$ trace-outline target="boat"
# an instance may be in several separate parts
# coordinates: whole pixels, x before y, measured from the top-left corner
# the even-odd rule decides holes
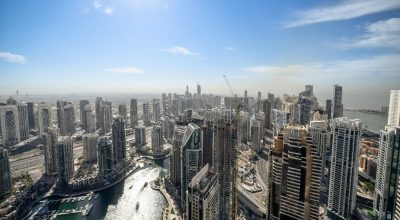
[[[95,194],[94,197],[94,199],[97,199],[99,195],[100,194]]]
[[[138,210],[139,206],[139,202],[137,202],[136,205],[136,210]]]
[[[82,209],[82,214],[83,216],[87,216],[90,212],[92,208],[93,204],[87,204],[83,210]]]

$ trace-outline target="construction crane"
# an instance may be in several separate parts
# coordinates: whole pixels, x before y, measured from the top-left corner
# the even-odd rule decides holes
[[[233,97],[236,97],[236,95],[235,95],[231,86],[226,76],[227,75],[223,75],[224,79],[225,79],[226,83],[228,86],[230,90],[230,93],[231,91]],[[238,106],[235,108],[236,112],[236,116],[238,116],[240,112],[240,111],[243,106],[241,103],[238,103]]]
[[[226,76],[227,75],[223,75],[224,79],[225,79],[226,83],[227,84],[229,88],[231,93],[232,93],[232,96],[236,96],[235,95],[231,86]]]

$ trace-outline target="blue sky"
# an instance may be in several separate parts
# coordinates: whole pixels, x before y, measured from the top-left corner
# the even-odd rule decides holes
[[[201,84],[205,93],[230,94],[222,75],[226,74],[235,92],[241,94],[246,88],[252,96],[258,91],[295,94],[302,90],[305,84],[314,84],[315,92],[324,95],[330,94],[333,83],[343,84],[346,94],[366,94],[372,97],[387,95],[390,89],[400,89],[400,0],[378,1],[374,0],[350,1],[294,1],[162,0],[76,0],[62,1],[40,0],[25,1],[19,0],[1,0],[0,5],[0,94],[14,94],[17,89],[23,94],[36,94],[94,92],[133,93],[183,92],[187,84],[194,92],[196,81]]]

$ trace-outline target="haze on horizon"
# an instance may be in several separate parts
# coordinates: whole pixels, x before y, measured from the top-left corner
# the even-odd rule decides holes
[[[6,0],[0,2],[0,95],[14,94],[17,89],[22,94],[120,93],[144,93],[183,92],[187,84],[193,92],[197,82],[202,85],[204,93],[230,95],[222,74],[227,76],[236,94],[242,95],[246,88],[253,97],[259,91],[265,92],[297,94],[306,84],[314,85],[315,94],[325,97],[331,94],[333,84],[342,84],[346,95],[369,97],[375,99],[387,97],[390,89],[400,89],[400,1],[355,0],[331,2],[327,1],[272,1],[234,2],[230,1],[138,0],[110,0],[106,1],[78,0],[57,2],[46,0],[32,1]]]

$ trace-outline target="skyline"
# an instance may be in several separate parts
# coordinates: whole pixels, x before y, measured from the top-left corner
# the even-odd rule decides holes
[[[280,94],[287,92],[293,94],[303,89],[305,84],[314,84],[315,94],[330,95],[333,84],[341,84],[345,89],[346,96],[360,94],[373,97],[387,97],[388,92],[400,84],[399,72],[400,66],[400,1],[377,1],[303,2],[289,1],[284,3],[276,1],[267,3],[259,1],[252,3],[222,1],[218,2],[204,1],[200,2],[176,0],[126,1],[81,1],[75,0],[58,3],[47,1],[26,2],[20,1],[1,1],[0,6],[0,53],[0,94],[14,94],[17,89],[21,94],[122,93],[153,93],[182,91],[185,84],[193,89],[196,82],[202,85],[204,93],[231,95],[221,75],[227,75],[235,93],[241,95],[246,88],[253,97],[258,91]]]

